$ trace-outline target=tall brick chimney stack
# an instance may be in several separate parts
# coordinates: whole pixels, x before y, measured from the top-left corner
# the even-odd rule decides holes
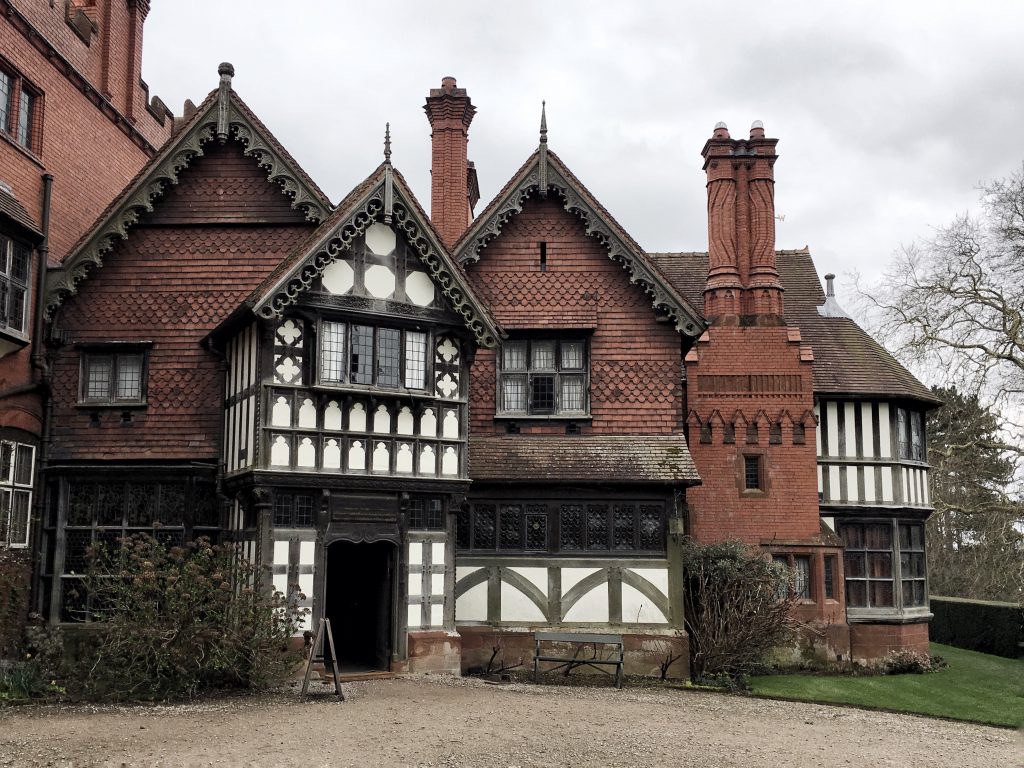
[[[468,159],[468,130],[476,111],[465,89],[457,87],[455,77],[443,77],[440,88],[431,89],[424,108],[432,129],[432,159],[431,220],[447,245],[452,246],[468,227],[472,217],[470,170]]]
[[[778,139],[765,138],[762,122],[754,121],[748,140],[732,139],[725,124],[718,123],[702,151],[707,178],[708,202],[709,268],[705,293],[705,315],[720,324],[737,324],[739,316],[754,316],[761,324],[775,324],[783,313],[783,298],[775,258],[774,164],[777,158],[775,149]]]

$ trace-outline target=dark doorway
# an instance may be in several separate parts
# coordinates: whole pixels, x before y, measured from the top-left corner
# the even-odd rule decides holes
[[[355,543],[340,541],[329,546],[327,556],[325,603],[325,615],[330,619],[340,665],[352,671],[367,670],[389,670],[392,649],[392,604],[395,545],[389,542]]]

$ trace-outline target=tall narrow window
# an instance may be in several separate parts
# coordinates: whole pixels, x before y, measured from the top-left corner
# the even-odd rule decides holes
[[[0,234],[0,328],[5,328],[20,333],[25,331],[27,297],[29,288],[30,257],[31,253],[29,246]]]
[[[35,98],[23,88],[20,95],[20,100],[16,138],[17,142],[26,148],[33,149],[32,142],[31,128],[33,123],[33,114],[35,106]]]
[[[744,456],[744,486],[746,490],[759,490],[762,488],[761,465],[761,456]]]
[[[826,599],[835,599],[836,556],[827,554],[824,558],[824,595]]]
[[[905,409],[899,408],[897,411],[897,433],[899,458],[911,458],[911,444],[908,413]]]
[[[9,132],[10,128],[9,122],[11,117],[13,88],[12,78],[6,73],[0,70],[0,132]]]
[[[387,387],[397,387],[400,381],[401,363],[401,332],[395,329],[379,328],[378,333],[377,364],[377,385]]]
[[[899,523],[899,532],[900,562],[902,599],[904,607],[917,607],[925,605],[926,593],[926,584],[924,538],[924,528],[921,524]]]
[[[0,546],[27,547],[29,540],[29,531],[35,452],[34,446],[3,440],[0,444]]]
[[[426,365],[426,334],[421,332],[407,332],[405,347],[405,387],[411,389],[421,389],[425,387]]]
[[[345,369],[345,331],[346,327],[344,323],[324,322],[321,327],[320,340],[321,357],[320,364],[320,378],[323,383],[339,383],[344,381]]]
[[[374,328],[366,326],[353,325],[352,330],[350,364],[350,375],[352,383],[361,384],[373,384],[373,360]]]
[[[910,458],[919,461],[925,461],[924,438],[921,412],[913,412],[910,414],[911,428],[911,445]]]

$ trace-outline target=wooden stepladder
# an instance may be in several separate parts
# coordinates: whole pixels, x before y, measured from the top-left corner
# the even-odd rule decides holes
[[[319,662],[324,664],[325,672],[329,661],[331,666],[336,694],[343,702],[345,698],[341,688],[334,641],[330,620],[322,617],[319,621],[318,629],[314,638],[307,661],[303,685],[301,692],[303,696],[307,695],[313,665]]]

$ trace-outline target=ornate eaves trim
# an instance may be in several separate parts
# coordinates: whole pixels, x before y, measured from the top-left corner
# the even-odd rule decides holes
[[[102,267],[104,255],[112,249],[117,241],[127,239],[129,229],[138,222],[142,215],[153,211],[154,203],[170,185],[177,185],[180,174],[195,158],[204,155],[203,146],[215,137],[217,126],[217,104],[215,100],[181,137],[171,140],[171,146],[159,154],[150,169],[124,193],[88,238],[66,258],[60,268],[49,273],[44,301],[46,316],[50,318],[63,301],[77,292],[77,287],[91,269]],[[279,185],[284,193],[292,198],[292,207],[303,211],[307,220],[320,223],[329,213],[315,192],[305,184],[267,139],[232,102],[230,114],[230,134],[243,144],[243,155],[254,157],[267,174],[268,180]]]
[[[252,307],[256,315],[267,319],[278,317],[310,287],[315,279],[373,223],[383,219],[388,185],[382,180],[335,225],[288,274]],[[498,332],[474,298],[470,289],[453,265],[442,254],[441,247],[420,222],[414,207],[407,203],[397,186],[392,191],[392,223],[402,234],[428,271],[437,286],[481,346],[491,348],[497,345]]]
[[[607,250],[609,258],[623,266],[631,282],[640,286],[649,296],[655,309],[665,312],[674,322],[677,331],[695,339],[705,330],[706,323],[690,310],[650,265],[617,235],[601,213],[580,194],[573,183],[569,182],[554,163],[547,162],[546,194],[555,193],[560,197],[566,210],[577,215],[584,222],[587,234],[598,239]],[[475,226],[473,237],[464,244],[456,255],[460,265],[479,261],[481,251],[489,241],[498,236],[507,221],[515,214],[520,213],[526,200],[533,194],[544,196],[545,191],[541,187],[541,169],[538,163],[534,163],[486,220]]]

